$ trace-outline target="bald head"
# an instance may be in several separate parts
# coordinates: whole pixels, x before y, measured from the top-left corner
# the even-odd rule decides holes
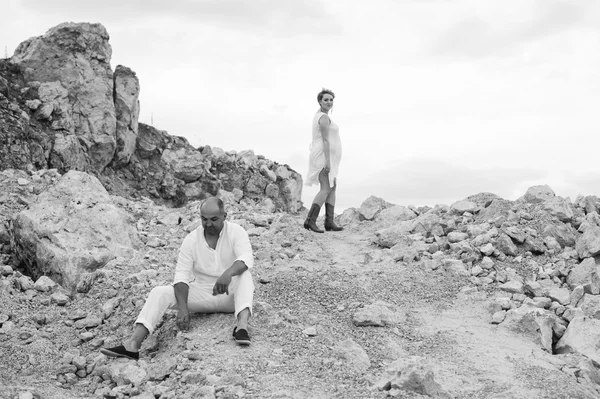
[[[218,236],[224,227],[226,214],[224,211],[224,205],[221,199],[214,197],[208,197],[202,204],[200,208],[201,220],[205,235],[212,236]]]
[[[223,201],[220,198],[216,197],[209,197],[203,201],[200,208],[201,214],[206,210],[207,211],[225,213]]]

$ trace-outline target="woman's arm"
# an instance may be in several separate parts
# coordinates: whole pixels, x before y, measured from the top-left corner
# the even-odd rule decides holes
[[[323,145],[323,149],[325,157],[325,169],[328,173],[331,169],[330,156],[329,129],[331,123],[329,117],[326,115],[322,115],[319,120],[319,129],[322,137]]]

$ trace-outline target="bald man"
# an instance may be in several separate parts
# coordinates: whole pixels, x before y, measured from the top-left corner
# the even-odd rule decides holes
[[[251,315],[254,286],[249,269],[253,266],[253,257],[251,245],[246,231],[240,226],[225,220],[227,215],[222,201],[215,197],[210,197],[203,202],[200,209],[201,217],[201,226],[186,236],[180,248],[173,284],[152,289],[136,321],[133,334],[119,346],[112,348],[103,348],[100,352],[110,357],[123,357],[137,360],[142,342],[154,329],[168,309],[178,309],[176,324],[181,331],[188,331],[190,323],[190,313],[198,313],[233,312],[237,320],[237,325],[232,332],[236,342],[241,345],[249,345],[248,322]]]

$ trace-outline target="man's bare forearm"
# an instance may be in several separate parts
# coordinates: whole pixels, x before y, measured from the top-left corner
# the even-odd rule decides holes
[[[233,263],[231,267],[230,267],[224,272],[227,273],[232,277],[240,275],[245,272],[248,268],[244,262],[240,260],[238,260]]]
[[[177,304],[179,310],[187,310],[188,302],[188,298],[189,286],[185,283],[179,282],[174,285],[174,290]]]

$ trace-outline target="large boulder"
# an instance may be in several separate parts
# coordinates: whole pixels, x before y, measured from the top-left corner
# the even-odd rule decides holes
[[[14,253],[33,276],[47,275],[67,288],[74,289],[83,273],[94,271],[116,257],[129,257],[140,243],[137,233],[128,215],[114,204],[106,191],[96,178],[83,172],[70,171],[61,178],[57,184],[40,194],[35,202],[12,218],[12,241]]]
[[[571,269],[567,277],[567,283],[571,289],[573,289],[578,286],[587,284],[593,281],[594,274],[599,275],[600,273],[600,266],[596,264],[595,259],[593,258],[586,258],[580,263]]]
[[[561,197],[552,197],[544,203],[544,210],[548,211],[552,216],[554,216],[563,222],[567,222],[571,221],[574,216],[572,205],[568,200]]]
[[[504,321],[500,326],[528,337],[546,351],[552,354],[553,334],[554,330],[561,324],[554,313],[535,307],[522,306],[519,308],[509,310],[506,314]]]
[[[538,186],[533,186],[528,189],[525,194],[523,198],[525,202],[530,203],[542,203],[555,197],[556,195],[552,189],[547,185],[536,185]]]
[[[358,210],[363,219],[368,220],[372,220],[382,211],[387,208],[391,207],[393,205],[378,197],[374,196],[371,196],[363,202]]]
[[[576,353],[581,354],[597,362],[600,362],[600,348],[597,343],[600,342],[600,320],[595,319],[583,316],[574,318],[569,324],[565,332],[561,338],[556,344],[555,349],[555,354]]]
[[[38,93],[39,99],[42,103],[40,110],[48,113],[44,116],[51,120],[53,130],[62,132],[62,138],[67,145],[52,150],[57,155],[54,159],[63,161],[63,165],[52,165],[62,169],[81,168],[80,163],[70,164],[71,154],[86,153],[84,168],[102,171],[112,160],[116,146],[116,117],[113,96],[113,75],[110,65],[112,50],[109,44],[109,36],[105,28],[100,24],[67,22],[52,28],[42,36],[30,38],[17,47],[10,61],[25,70],[25,82],[39,82]],[[81,161],[78,156],[74,161]]]
[[[594,225],[590,225],[579,238],[576,243],[576,249],[578,254],[581,259],[595,256],[600,254],[600,227]]]

